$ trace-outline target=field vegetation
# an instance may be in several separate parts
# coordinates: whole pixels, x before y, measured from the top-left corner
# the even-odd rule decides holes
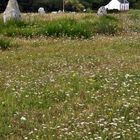
[[[72,14],[48,14],[44,15],[32,14],[23,14],[23,21],[19,22],[11,21],[4,26],[1,15],[0,24],[0,139],[3,140],[89,140],[140,140],[140,50],[140,11],[131,10],[130,12],[114,14],[111,14],[105,17],[99,17],[94,14]]]
[[[117,33],[120,28],[121,28],[121,24],[116,17],[110,16],[100,17],[96,17],[93,15],[86,15],[84,16],[83,14],[79,15],[78,16],[78,17],[66,15],[63,15],[63,18],[60,17],[55,19],[48,19],[51,18],[51,15],[47,17],[43,22],[42,19],[32,19],[30,18],[36,18],[36,15],[32,15],[34,17],[31,17],[31,15],[29,17],[30,20],[26,19],[26,15],[25,14],[25,19],[21,21],[11,21],[9,22],[5,25],[2,20],[2,18],[0,22],[1,26],[1,32],[0,34],[3,34],[10,37],[18,36],[25,37],[44,36],[66,37],[79,38],[87,38],[91,37],[95,34],[100,33],[109,34],[113,34]],[[46,18],[46,17],[47,16],[43,17],[41,18]]]

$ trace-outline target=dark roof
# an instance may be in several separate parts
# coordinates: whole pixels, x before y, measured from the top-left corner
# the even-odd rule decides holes
[[[130,3],[126,0],[117,0],[121,3]]]

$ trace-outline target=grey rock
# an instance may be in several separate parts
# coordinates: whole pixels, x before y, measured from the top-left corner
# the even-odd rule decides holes
[[[16,20],[20,20],[21,19],[21,15],[18,4],[17,0],[9,0],[6,8],[3,14],[3,19],[4,23],[5,23],[10,20],[12,19]]]
[[[45,14],[45,9],[42,7],[41,7],[38,9],[38,13],[41,14]]]
[[[103,6],[99,8],[97,13],[100,17],[101,16],[107,15],[107,11],[104,6]]]

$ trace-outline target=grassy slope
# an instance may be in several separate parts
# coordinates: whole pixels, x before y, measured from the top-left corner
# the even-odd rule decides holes
[[[96,36],[92,39],[82,40],[79,39],[71,40],[67,38],[48,38],[42,37],[29,39],[21,38],[11,38],[22,46],[18,48],[0,52],[0,112],[0,139],[5,140],[20,140],[24,139],[55,140],[63,139],[78,140],[82,139],[86,140],[102,139],[113,140],[117,139],[124,140],[136,140],[140,139],[139,129],[140,131],[140,52],[139,33],[130,32],[130,33],[113,36],[106,36],[102,35]],[[122,15],[126,18],[126,14]]]

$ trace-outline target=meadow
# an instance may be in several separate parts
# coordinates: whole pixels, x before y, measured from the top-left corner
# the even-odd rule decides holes
[[[41,15],[29,13],[22,15],[24,21],[18,22],[11,21],[5,26],[2,21],[2,14],[0,17],[0,140],[140,140],[140,16],[139,11],[133,10],[125,13],[110,14],[106,17],[99,17],[95,14],[85,13],[81,13],[51,14]]]

